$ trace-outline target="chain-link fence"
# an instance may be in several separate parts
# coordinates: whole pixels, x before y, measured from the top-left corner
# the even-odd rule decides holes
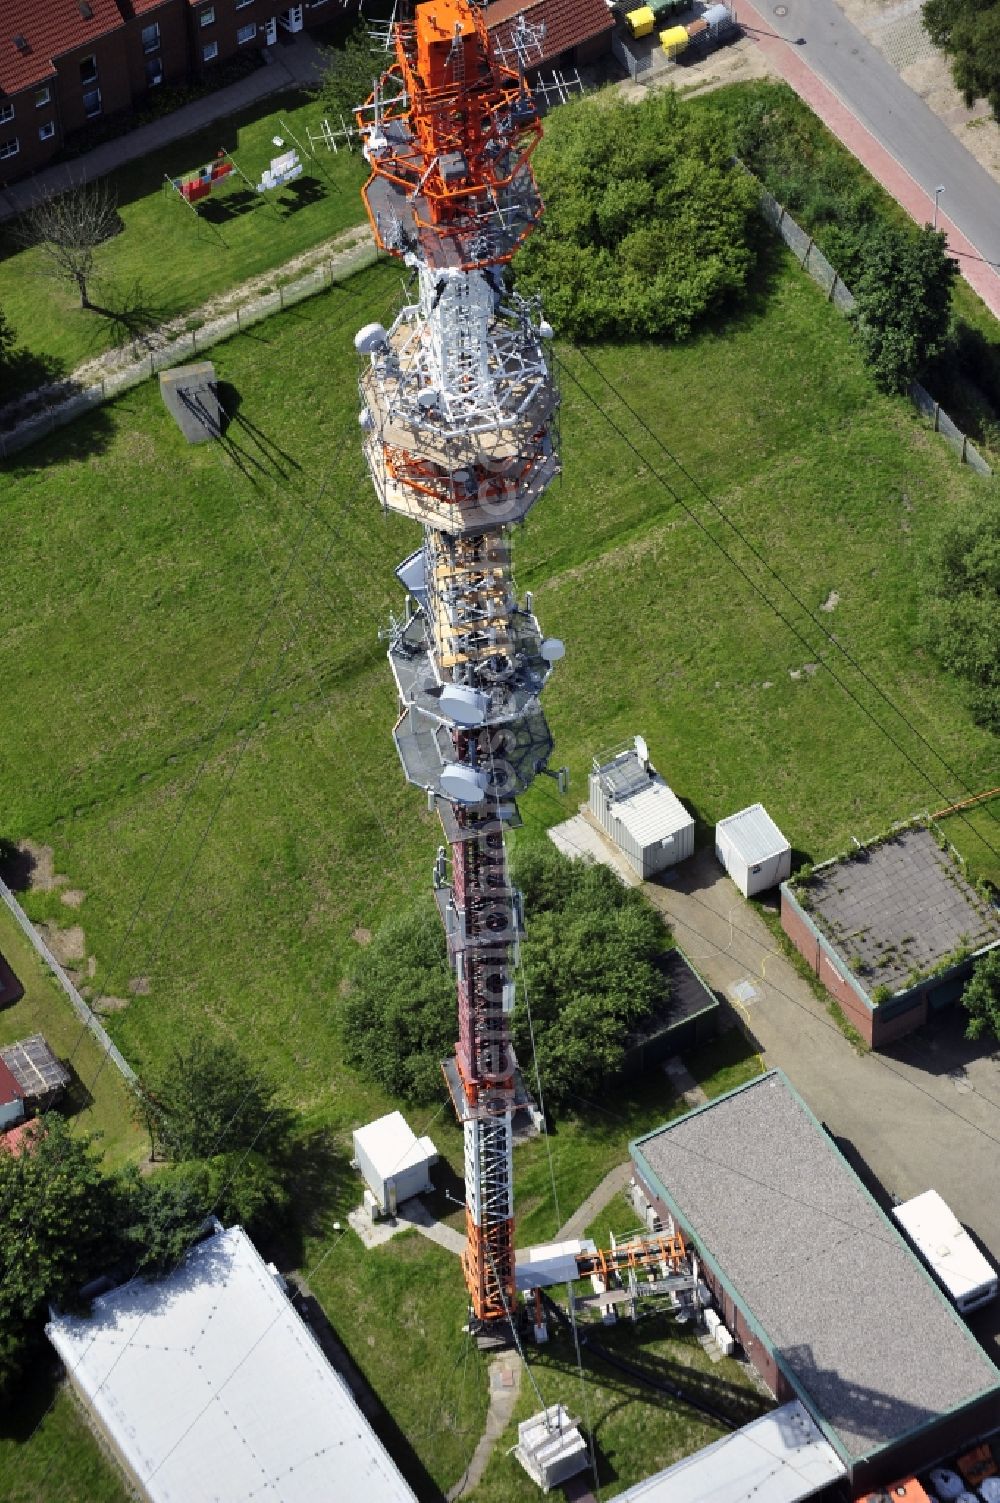
[[[130,363],[110,372],[87,388],[68,390],[49,401],[39,397],[41,408],[5,431],[0,431],[0,457],[7,458],[124,391],[139,384],[164,369],[197,357],[216,344],[240,333],[267,318],[334,285],[374,262],[378,253],[368,240],[299,278],[238,306],[175,338],[149,349]]]
[[[126,1080],[133,1084],[137,1078],[135,1072],[112,1041],[97,1017],[80,994],[7,885],[0,878],[0,898],[6,905],[31,944],[65,993],[78,1016]]]
[[[764,218],[781,236],[803,267],[823,289],[829,299],[846,315],[856,309],[856,300],[835,269],[807,234],[769,192],[761,190],[761,207]],[[982,475],[991,476],[992,469],[973,444],[935,400],[919,383],[913,381],[907,391],[916,408],[933,422],[935,431],[941,434],[964,462]]]

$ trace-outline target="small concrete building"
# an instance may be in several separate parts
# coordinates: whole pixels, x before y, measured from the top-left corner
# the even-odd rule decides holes
[[[762,804],[756,803],[716,823],[716,856],[745,898],[774,887],[789,877],[791,870],[791,846]]]
[[[439,1156],[430,1137],[416,1138],[400,1111],[395,1111],[353,1132],[354,1160],[383,1214],[394,1215],[398,1206],[407,1200],[431,1189],[430,1167]]]
[[[800,1399],[844,1465],[853,1496],[929,1465],[1000,1426],[1000,1373],[782,1073],[773,1070],[640,1138],[629,1149],[642,1187],[667,1228],[678,1227],[697,1250],[701,1274],[717,1302],[719,1314],[779,1402]]]
[[[518,1443],[513,1453],[528,1474],[546,1493],[584,1470],[590,1462],[589,1449],[579,1429],[579,1422],[570,1416],[562,1404],[555,1404],[518,1425]]]
[[[695,820],[651,764],[645,742],[638,735],[634,740],[616,748],[595,759],[589,781],[589,809],[601,827],[621,851],[637,874],[644,880],[693,854]]]

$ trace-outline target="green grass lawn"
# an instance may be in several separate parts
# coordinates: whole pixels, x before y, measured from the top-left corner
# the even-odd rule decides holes
[[[85,902],[78,916],[97,962],[93,989],[132,1001],[108,1025],[132,1062],[156,1059],[179,1034],[203,1027],[251,1047],[293,1105],[337,1135],[398,1103],[344,1069],[337,1029],[341,981],[358,942],[429,877],[440,831],[402,779],[390,734],[396,703],[378,629],[402,600],[391,570],[417,543],[416,529],[378,513],[360,456],[352,333],[393,307],[399,268],[383,264],[216,350],[216,369],[240,395],[238,417],[222,445],[187,448],[149,383],[6,466],[0,511],[9,581],[0,654],[6,736],[0,783],[4,838],[44,841]],[[659,768],[705,823],[760,798],[799,850],[816,860],[908,813],[989,785],[997,743],[972,723],[961,693],[920,650],[915,563],[934,523],[984,484],[918,423],[905,401],[878,396],[861,368],[845,324],[787,257],[775,250],[747,312],[683,345],[599,347],[593,357],[653,429],[645,434],[574,350],[561,349],[565,472],[517,539],[519,584],[533,588],[542,623],[570,649],[545,695],[558,753],[574,778],[568,797],[541,778],[523,803],[530,835],[576,808],[594,750],[641,730]],[[483,1395],[447,1399],[447,1364],[464,1365],[455,1325],[464,1304],[456,1266],[416,1241],[382,1277],[349,1238],[320,1265],[314,1284],[330,1315],[431,1477],[452,1477],[482,1413]],[[669,1106],[652,1082],[557,1123],[551,1144],[563,1217]],[[520,1241],[552,1236],[554,1216],[543,1143],[517,1150]],[[599,1437],[612,1469],[624,1479],[638,1415],[610,1397]],[[798,596],[777,582],[657,446],[661,437]],[[409,1115],[459,1169],[458,1131],[435,1106]],[[345,1188],[332,1187],[302,1265],[319,1264]],[[891,709],[837,648],[839,642],[899,709]],[[664,488],[653,470],[671,480],[707,533]],[[668,1459],[687,1443],[680,1431],[655,1453]],[[917,732],[947,757],[955,776],[938,765]],[[634,455],[605,421],[604,410],[637,446]],[[712,541],[724,542],[751,579],[741,576]],[[716,1064],[736,1084],[739,1059]],[[413,1342],[400,1341],[400,1301]]]
[[[253,185],[277,150],[271,138],[280,133],[292,147],[290,132],[308,148],[307,125],[318,130],[320,108],[301,94],[274,97],[123,167],[109,178],[117,195],[123,230],[98,250],[93,301],[113,309],[137,300],[158,322],[187,311],[251,277],[265,273],[365,217],[358,191],[367,174],[359,153],[317,151],[316,159],[304,158],[304,175],[283,191],[257,195],[234,174],[199,207],[198,216],[163,181],[192,171],[226,148]],[[0,303],[23,343],[35,354],[60,362],[67,371],[122,339],[114,321],[79,308],[74,289],[40,276],[42,261],[37,250],[20,250],[9,226],[0,227]]]
[[[958,813],[949,815],[938,822],[942,832],[965,860],[969,878],[974,882],[984,878],[1000,893],[1000,856],[995,848],[1000,848],[1000,795]]]
[[[68,1062],[74,1076],[66,1107],[73,1121],[83,1131],[99,1135],[103,1154],[111,1167],[140,1157],[149,1149],[146,1140],[131,1118],[126,1084],[113,1064],[105,1062],[105,1051],[81,1023],[61,988],[55,983],[5,906],[0,905],[0,952],[9,963],[25,990],[21,999],[0,1011],[0,1046],[41,1031],[57,1055]]]
[[[5,1503],[108,1503],[125,1503],[135,1495],[124,1486],[116,1466],[106,1457],[89,1428],[75,1399],[67,1389],[61,1388],[54,1394],[48,1376],[37,1373],[26,1382],[15,1405],[8,1407],[0,1417],[0,1482]]]

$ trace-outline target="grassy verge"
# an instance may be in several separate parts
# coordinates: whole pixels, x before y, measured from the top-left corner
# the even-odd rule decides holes
[[[276,151],[271,137],[283,133],[290,147],[292,134],[308,147],[307,126],[319,127],[319,108],[300,93],[272,98],[125,166],[108,179],[117,193],[122,230],[97,250],[93,302],[160,322],[191,310],[251,277],[266,273],[365,217],[358,190],[366,174],[359,153],[319,151],[315,160],[304,159],[304,174],[281,192],[258,195],[234,173],[195,213],[163,182],[165,177],[179,177],[213,158],[220,147],[230,152],[252,186]],[[0,297],[7,317],[31,352],[66,371],[128,338],[122,322],[80,309],[73,289],[43,277],[39,251],[19,249],[12,227],[0,226]]]
[[[75,1399],[64,1386],[54,1393],[49,1380],[41,1373],[26,1382],[15,1405],[8,1407],[0,1421],[0,1478],[5,1503],[98,1503],[124,1503],[134,1495],[126,1489],[115,1465],[107,1457],[92,1434]]]
[[[996,891],[1000,893],[1000,856],[989,846],[1000,846],[1000,795],[971,808],[962,811],[962,818],[952,814],[937,822],[943,834],[965,860],[969,879],[974,883],[984,880],[990,883]]]

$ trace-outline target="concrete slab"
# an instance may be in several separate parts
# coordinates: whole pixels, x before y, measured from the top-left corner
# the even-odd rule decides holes
[[[641,880],[628,864],[624,857],[611,843],[586,811],[586,806],[581,806],[580,813],[558,825],[548,828],[549,837],[560,851],[571,859],[588,859],[608,866],[626,886],[639,886]]]
[[[222,431],[222,410],[218,399],[214,365],[210,360],[163,370],[159,376],[160,395],[165,405],[190,445],[220,438]]]

